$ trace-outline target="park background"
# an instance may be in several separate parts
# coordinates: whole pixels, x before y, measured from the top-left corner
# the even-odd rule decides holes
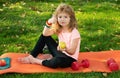
[[[70,5],[74,8],[78,24],[78,29],[81,35],[81,43],[80,52],[90,52],[112,50],[119,50],[120,48],[120,1],[118,0],[0,0],[0,56],[4,53],[11,52],[15,52],[28,53],[31,51],[43,30],[46,20],[49,19],[56,8],[60,3],[65,3]],[[82,73],[70,74],[72,73],[56,73],[52,74],[50,73],[30,74],[16,74],[18,73],[0,75],[0,78],[24,78],[28,77],[33,78],[49,78],[47,77],[56,78],[56,77],[63,78],[65,77],[70,78],[118,78],[120,77],[119,72],[120,74],[120,71],[119,71],[107,74],[107,76],[100,72]],[[57,36],[53,36],[53,38],[57,40]]]

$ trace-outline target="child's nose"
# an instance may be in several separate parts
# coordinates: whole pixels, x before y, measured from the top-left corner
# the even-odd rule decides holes
[[[62,20],[64,20],[63,16],[61,19]]]

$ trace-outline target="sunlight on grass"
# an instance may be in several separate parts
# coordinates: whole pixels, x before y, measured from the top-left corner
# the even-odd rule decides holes
[[[82,3],[78,5],[83,5],[80,7],[77,5],[75,6],[74,6],[78,23],[79,30],[81,34],[82,39],[81,50],[82,51],[93,51],[106,50],[110,50],[110,48],[114,49],[118,49],[118,47],[112,45],[120,45],[119,44],[119,30],[120,31],[119,27],[120,23],[119,24],[120,19],[119,18],[119,14],[118,9],[119,11],[119,6],[117,6],[117,4],[106,2],[96,3],[98,2],[84,3],[83,1],[83,4]],[[46,20],[50,17],[58,4],[56,1],[56,3],[48,2],[40,2],[36,3],[35,1],[31,3],[32,2],[19,1],[21,2],[17,2],[13,3],[7,2],[2,5],[3,7],[1,13],[2,11],[1,22],[1,34],[2,32],[1,37],[13,38],[11,40],[16,40],[15,38],[19,39],[24,37],[21,36],[31,36],[32,39],[32,33],[36,34],[33,38],[33,39],[37,39],[38,36],[37,35],[41,33]],[[110,45],[108,47],[104,48],[111,40],[115,40],[118,41],[118,42],[113,41],[113,44],[111,42]],[[24,46],[23,51],[25,50],[26,46]],[[102,42],[107,39],[107,41],[103,43]],[[35,41],[30,45],[34,45]],[[73,2],[73,6],[74,5],[77,3]],[[88,47],[89,49],[89,50],[85,48]],[[18,41],[17,43],[19,44],[20,42]],[[18,48],[17,50],[19,51],[20,49]],[[26,41],[27,41],[27,37],[26,37]],[[8,43],[4,44],[7,45]],[[8,50],[6,51],[9,51],[9,47]],[[12,50],[12,49],[10,49],[11,52]],[[72,4],[69,2],[68,2],[68,3]],[[93,42],[90,41],[93,40]],[[89,43],[89,44],[86,43],[90,42]],[[107,35],[106,37],[104,36]],[[118,36],[116,36],[117,34]],[[97,38],[97,42],[96,40]],[[13,42],[14,45],[14,41]],[[53,4],[50,4],[51,3]],[[34,5],[36,6],[33,6]],[[56,37],[55,38],[56,40]],[[98,44],[95,44],[96,43]],[[103,46],[100,46],[101,45]],[[14,51],[14,48],[13,50]]]

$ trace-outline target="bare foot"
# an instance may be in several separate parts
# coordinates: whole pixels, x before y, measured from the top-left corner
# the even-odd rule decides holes
[[[31,63],[30,59],[33,58],[31,55],[28,56],[20,58],[18,58],[18,61],[22,63],[25,63],[30,64]]]
[[[29,56],[21,58],[18,58],[18,61],[22,63],[31,64],[41,64],[42,62],[43,61],[37,58],[35,58],[31,55],[29,55]]]
[[[43,54],[39,56],[36,58],[43,60],[49,60],[53,58],[54,57],[50,54]]]

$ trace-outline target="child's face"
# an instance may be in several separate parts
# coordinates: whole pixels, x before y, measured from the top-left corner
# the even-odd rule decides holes
[[[58,23],[62,26],[68,26],[70,22],[70,17],[67,13],[61,12],[63,13],[58,14],[57,20],[58,18]]]

